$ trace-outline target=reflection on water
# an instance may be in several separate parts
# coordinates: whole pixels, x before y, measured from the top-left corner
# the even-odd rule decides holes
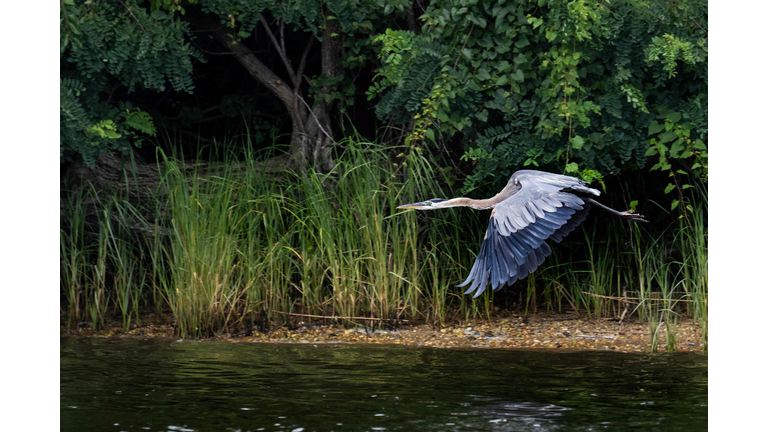
[[[528,431],[647,430],[682,431],[707,430],[707,356],[700,354],[644,355],[603,352],[541,352],[502,350],[458,350],[375,346],[287,345],[210,342],[135,341],[65,338],[61,340],[60,420],[63,431],[196,431],[219,430],[244,431],[355,431],[372,430],[435,431]]]

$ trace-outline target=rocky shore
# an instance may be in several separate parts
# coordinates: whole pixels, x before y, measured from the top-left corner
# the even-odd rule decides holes
[[[249,334],[223,334],[219,337],[202,339],[238,342],[336,344],[392,344],[422,347],[457,348],[499,348],[577,350],[611,350],[623,352],[647,353],[650,349],[650,332],[648,324],[634,318],[626,319],[622,322],[612,318],[592,318],[576,314],[554,314],[541,313],[525,315],[518,314],[496,317],[490,320],[476,320],[470,323],[457,321],[443,325],[415,324],[402,323],[377,328],[349,323],[345,326],[337,324],[324,325],[296,319],[291,326],[284,326],[265,332],[254,331]],[[118,322],[113,323],[103,330],[93,331],[84,322],[76,330],[61,326],[61,336],[84,336],[113,338],[130,337],[144,338],[153,337],[175,338],[173,324],[145,318],[143,326],[134,326],[130,331],[124,331]],[[697,323],[690,319],[682,318],[676,324],[676,343],[673,351],[702,351],[702,338]],[[667,351],[666,328],[662,325],[659,331],[658,351]]]

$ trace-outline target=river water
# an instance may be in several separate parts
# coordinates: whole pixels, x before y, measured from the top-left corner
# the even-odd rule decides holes
[[[115,340],[64,337],[60,345],[60,427],[62,431],[474,431],[692,431],[707,430],[707,355],[692,353],[642,355],[611,352],[573,352],[484,349],[441,349],[392,346],[305,344],[270,344],[155,340]]]

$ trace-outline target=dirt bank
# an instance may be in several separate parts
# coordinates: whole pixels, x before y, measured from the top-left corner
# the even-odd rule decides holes
[[[224,334],[219,337],[204,339],[238,342],[341,344],[349,343],[392,344],[449,348],[497,348],[587,350],[612,350],[624,352],[650,352],[649,324],[634,318],[625,319],[621,324],[617,319],[595,318],[574,314],[538,314],[531,315],[513,314],[488,320],[477,320],[473,323],[457,322],[443,326],[436,326],[425,324],[391,326],[387,328],[372,330],[363,326],[319,325],[297,319],[291,327],[286,326],[262,333],[255,331],[248,335]],[[161,320],[149,316],[142,320],[143,326],[134,326],[130,331],[124,332],[119,322],[110,323],[106,330],[94,331],[83,322],[76,330],[61,326],[61,335],[120,338],[118,337],[175,337],[173,324],[169,319]],[[682,318],[678,321],[675,351],[702,351],[700,329],[692,319]],[[659,351],[666,351],[666,331],[663,325],[660,330]]]

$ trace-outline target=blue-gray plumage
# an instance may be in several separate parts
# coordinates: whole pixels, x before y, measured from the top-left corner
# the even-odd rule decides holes
[[[489,284],[496,291],[505,285],[511,285],[536,270],[552,252],[545,241],[549,239],[559,242],[585,220],[592,205],[599,206],[624,219],[634,222],[647,222],[644,217],[631,211],[619,212],[603,205],[591,198],[599,196],[600,192],[579,179],[568,176],[531,170],[522,170],[514,173],[505,187],[495,197],[485,200],[477,200],[466,198],[436,199],[400,206],[399,209],[413,209],[426,210],[464,206],[479,210],[492,209],[487,231],[474,264],[467,279],[459,287],[470,285],[465,294],[474,293],[474,297],[481,295]]]

